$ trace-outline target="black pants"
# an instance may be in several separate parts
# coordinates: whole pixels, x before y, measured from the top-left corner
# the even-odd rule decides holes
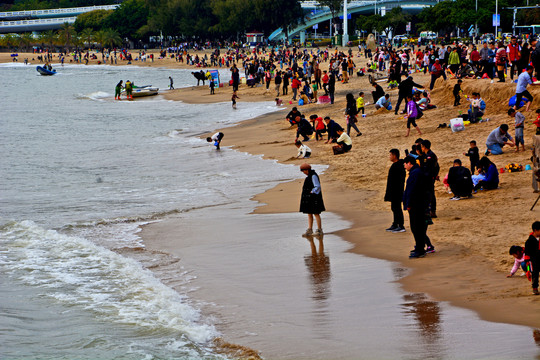
[[[406,97],[402,95],[398,95],[398,98],[395,109],[395,114],[398,114],[398,112],[400,105],[403,100],[406,100]]]
[[[415,240],[415,252],[421,254],[425,253],[425,249],[427,234],[427,228],[426,215],[424,209],[417,210],[412,208],[409,212],[410,228]]]
[[[393,213],[393,224],[391,225],[395,225],[403,227],[404,223],[404,217],[402,207],[402,202],[401,198],[396,200],[392,200],[391,203],[391,210]]]
[[[436,214],[436,197],[434,189],[434,186],[435,180],[433,180],[429,183],[430,185],[429,189],[430,197],[430,210],[431,214]]]
[[[538,260],[536,263],[532,265],[533,269],[531,270],[533,270],[531,274],[532,276],[532,288],[538,288],[539,284],[539,277],[540,267],[540,263]]]
[[[516,93],[516,109],[519,109],[522,98],[524,97],[530,101],[528,102],[532,102],[533,98],[531,94],[526,90],[520,93]]]
[[[461,98],[459,94],[458,95],[454,95],[455,99],[454,100],[454,106],[456,106],[460,105],[460,100]]]

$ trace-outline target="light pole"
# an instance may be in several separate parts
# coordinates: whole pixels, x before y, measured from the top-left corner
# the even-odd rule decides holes
[[[343,3],[343,30],[342,45],[344,48],[347,44],[349,39],[348,36],[348,17],[347,0],[344,0]]]

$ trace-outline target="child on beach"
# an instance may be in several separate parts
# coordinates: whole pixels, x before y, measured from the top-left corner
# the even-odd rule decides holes
[[[511,107],[508,111],[508,115],[511,117],[515,118],[515,136],[516,152],[519,152],[519,144],[521,143],[522,147],[522,151],[525,151],[524,142],[524,138],[523,134],[525,117],[522,113],[512,108]]]
[[[520,266],[525,273],[527,270],[524,251],[524,248],[520,246],[514,245],[510,247],[509,254],[513,256],[514,258],[514,264],[511,270],[509,275],[507,275],[508,278],[513,276],[517,271],[520,268]]]
[[[537,109],[536,111],[537,115],[537,119],[532,123],[535,125],[536,125],[536,135],[540,135],[540,109]]]
[[[233,94],[231,99],[232,101],[232,108],[235,109],[236,109],[236,99],[240,99],[239,98],[237,95],[236,91],[233,91]]]
[[[407,131],[405,136],[408,137],[410,133],[410,129],[411,125],[415,127],[415,128],[420,136],[422,133],[417,125],[415,121],[418,114],[417,107],[416,103],[415,103],[411,94],[407,95],[407,101],[408,101],[406,106],[407,114],[404,116],[407,120]]]
[[[486,106],[485,102],[481,98],[479,93],[477,92],[473,92],[471,98],[467,98],[467,100],[471,102],[468,112],[469,117],[469,121],[472,123],[476,123],[484,114],[484,113]]]
[[[359,95],[358,99],[356,100],[357,104],[357,110],[359,114],[360,112],[363,114],[365,113],[365,109],[364,92],[360,92]]]
[[[463,153],[464,155],[469,157],[470,161],[471,170],[471,174],[475,175],[475,171],[478,166],[479,159],[479,150],[474,139],[470,142],[470,147],[468,151],[469,152]]]
[[[318,117],[316,114],[310,116],[310,121],[313,125],[312,124],[314,131],[315,129],[315,135],[316,141],[318,141],[320,137],[321,141],[323,139],[323,135],[326,131],[326,126],[324,122],[322,117]]]
[[[311,150],[307,145],[303,144],[302,143],[299,139],[295,143],[295,145],[298,149],[298,153],[296,158],[309,158],[311,155]]]
[[[213,141],[216,148],[216,150],[220,150],[220,144],[224,136],[225,135],[221,132],[218,132],[216,133],[210,137],[208,137],[206,138],[207,142],[211,142]]]
[[[275,98],[276,106],[281,106],[283,104],[283,100],[278,98]]]
[[[459,106],[461,97],[460,96],[462,92],[461,88],[462,80],[460,79],[461,80],[457,80],[457,85],[456,83],[453,89],[454,101],[454,106]]]

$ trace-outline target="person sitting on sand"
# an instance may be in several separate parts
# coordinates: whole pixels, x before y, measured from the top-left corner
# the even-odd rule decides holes
[[[524,248],[520,246],[514,245],[512,245],[509,250],[509,254],[513,256],[514,258],[514,264],[511,270],[509,275],[507,275],[508,278],[512,277],[517,271],[520,268],[520,266],[525,273],[527,270],[525,257]]]
[[[296,140],[295,145],[298,149],[298,153],[296,158],[308,158],[310,157],[312,152],[310,148],[306,145],[301,142],[302,141]]]
[[[484,114],[486,109],[486,105],[485,101],[481,97],[479,92],[473,92],[471,97],[466,99],[471,103],[468,110],[468,120],[472,123],[476,123]]]
[[[421,98],[417,101],[417,103],[420,109],[423,111],[430,109],[433,109],[437,107],[436,105],[431,104],[431,101],[429,95],[427,91],[424,91],[422,94]]]
[[[502,148],[506,145],[513,147],[515,146],[513,139],[508,132],[509,128],[507,124],[501,124],[498,128],[494,129],[488,136],[486,143],[487,149],[485,153],[487,155],[491,154],[494,155],[499,155],[503,153]]]
[[[499,184],[499,176],[496,165],[486,156],[483,156],[479,162],[479,167],[485,175],[484,179],[479,181],[477,185],[475,185],[474,190],[476,191],[480,189],[487,190],[497,189]]]
[[[385,94],[385,95],[379,98],[375,104],[376,111],[382,108],[384,108],[387,110],[392,110],[392,107],[389,94]]]
[[[458,200],[472,196],[473,185],[470,170],[463,166],[460,159],[455,159],[452,167],[449,169],[447,181],[454,196],[449,200]]]
[[[333,149],[334,155],[341,154],[345,153],[351,150],[352,146],[352,141],[348,134],[343,130],[345,129],[339,129],[338,128],[337,133],[340,137],[336,140],[337,144],[337,145],[333,146]]]

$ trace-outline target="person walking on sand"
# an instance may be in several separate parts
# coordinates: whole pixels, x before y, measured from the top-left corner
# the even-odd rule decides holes
[[[171,90],[175,89],[174,88],[173,84],[173,80],[171,76],[169,76],[170,83],[169,88]]]
[[[233,91],[233,94],[231,99],[232,103],[232,108],[235,109],[236,109],[236,99],[240,99],[239,98],[237,95],[236,91]]]
[[[324,204],[319,177],[317,173],[313,170],[309,164],[305,163],[300,166],[300,169],[306,176],[302,189],[300,205],[300,212],[308,215],[308,227],[306,231],[303,235],[305,236],[316,235],[323,235],[322,224],[320,214],[326,210]],[[318,229],[313,233],[313,218],[315,217]]]

